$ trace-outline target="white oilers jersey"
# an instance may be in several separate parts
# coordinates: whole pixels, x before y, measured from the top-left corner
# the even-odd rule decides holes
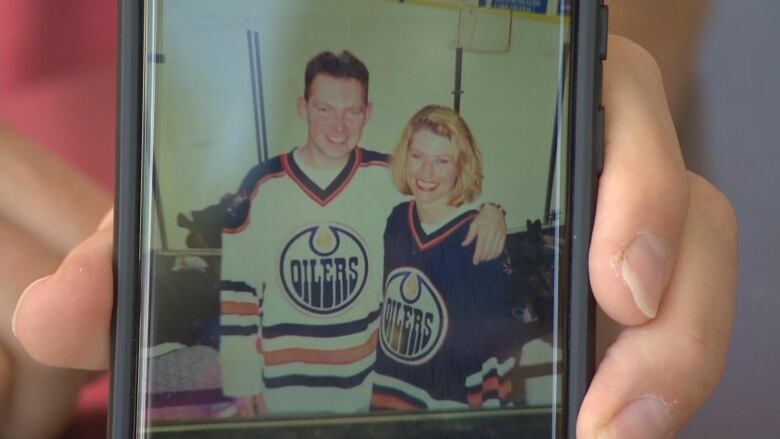
[[[221,330],[221,357],[224,393],[229,396],[245,396],[262,393],[272,414],[326,412],[349,413],[368,409],[372,383],[367,379],[373,371],[378,340],[378,322],[383,280],[383,231],[388,212],[403,198],[392,185],[385,155],[357,148],[351,154],[347,165],[327,188],[321,189],[305,175],[291,153],[274,158],[250,171],[236,196],[230,214],[234,223],[223,232]]]

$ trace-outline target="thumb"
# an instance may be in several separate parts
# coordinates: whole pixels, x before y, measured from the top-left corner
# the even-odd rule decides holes
[[[54,274],[30,285],[19,300],[13,320],[13,328],[16,336],[30,355],[38,361],[51,366],[95,370],[104,369],[108,366],[111,312],[113,300],[112,243],[112,223],[110,219],[103,222],[97,232],[77,247],[68,255]]]

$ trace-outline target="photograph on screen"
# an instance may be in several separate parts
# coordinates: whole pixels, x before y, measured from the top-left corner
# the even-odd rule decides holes
[[[148,0],[145,68],[151,226],[148,233],[149,277],[149,332],[143,342],[142,417],[149,427],[286,419],[489,412],[533,409],[550,415],[561,407],[563,352],[557,282],[566,195],[566,65],[569,17],[563,1],[371,0],[294,0],[278,1]]]

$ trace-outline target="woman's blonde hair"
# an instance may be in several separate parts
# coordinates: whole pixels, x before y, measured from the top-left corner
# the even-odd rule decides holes
[[[392,179],[398,190],[405,195],[412,195],[411,190],[407,182],[406,167],[407,156],[412,136],[422,130],[428,130],[436,134],[448,138],[458,152],[456,162],[457,176],[455,186],[448,200],[448,204],[456,207],[466,203],[472,202],[481,194],[483,174],[482,156],[470,129],[463,118],[451,108],[435,105],[428,105],[414,114],[404,127],[401,137],[394,151],[391,166]]]

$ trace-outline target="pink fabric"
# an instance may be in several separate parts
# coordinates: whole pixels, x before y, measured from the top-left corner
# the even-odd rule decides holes
[[[113,189],[115,132],[117,4],[115,0],[1,0],[0,5],[0,122],[57,153],[92,177],[108,190]],[[108,381],[105,377],[87,386],[79,401],[79,415],[68,438],[96,438],[104,436]]]
[[[108,374],[105,374],[83,388],[79,397],[77,415],[63,439],[101,439],[106,437],[106,423],[107,410],[109,387],[109,379]]]
[[[116,45],[117,9],[114,0],[2,0],[0,4],[0,121],[26,136],[55,151],[109,189],[113,187],[113,162],[115,138]]]

